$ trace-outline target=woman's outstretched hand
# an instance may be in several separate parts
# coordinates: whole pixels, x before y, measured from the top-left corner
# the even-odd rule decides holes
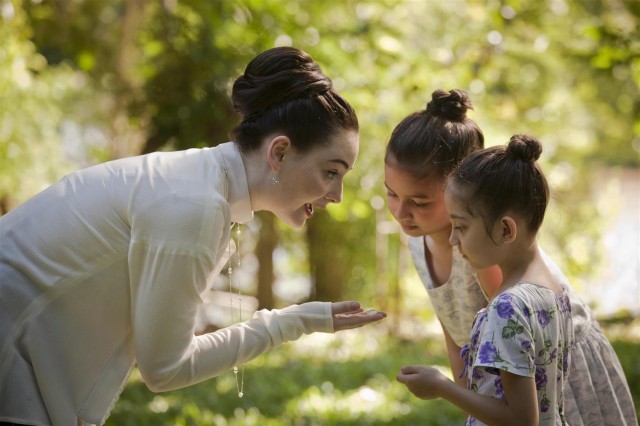
[[[338,331],[356,328],[381,320],[386,317],[386,313],[375,310],[376,309],[363,310],[358,302],[346,301],[341,302],[336,302],[332,303],[332,310],[334,331]]]

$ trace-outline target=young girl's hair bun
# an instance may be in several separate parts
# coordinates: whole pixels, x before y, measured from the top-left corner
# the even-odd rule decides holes
[[[542,146],[539,140],[533,136],[518,134],[511,137],[505,152],[513,158],[519,160],[532,163],[539,159],[542,152]]]
[[[474,109],[467,93],[464,91],[456,89],[449,91],[439,89],[432,93],[432,100],[427,104],[426,111],[434,116],[439,116],[451,121],[463,121],[466,117],[467,110]]]
[[[273,106],[297,99],[318,96],[332,89],[332,82],[322,71],[319,65],[306,52],[290,47],[279,47],[267,50],[252,60],[248,65],[243,75],[237,78],[232,88],[232,100],[234,108],[246,118],[257,116]]]

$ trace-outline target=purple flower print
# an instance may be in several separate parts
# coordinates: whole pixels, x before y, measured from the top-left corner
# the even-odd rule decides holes
[[[536,366],[535,376],[536,388],[540,389],[544,388],[547,383],[548,378],[547,377],[545,368]]]
[[[562,312],[571,312],[571,304],[568,296],[563,295],[558,298],[560,310]]]
[[[504,390],[501,381],[501,376],[497,375],[494,381],[494,382],[496,389],[496,398],[500,399],[504,398]]]
[[[557,356],[558,348],[554,348],[550,353],[550,355],[551,359],[555,359]]]
[[[525,305],[523,309],[523,314],[527,317],[531,316],[531,312],[528,306]]]
[[[567,349],[563,350],[562,369],[564,374],[566,374],[568,372],[569,364],[569,354]]]
[[[492,342],[486,342],[481,345],[479,353],[479,359],[481,363],[491,363],[495,362],[498,358],[497,348],[495,346]]]
[[[472,371],[472,378],[476,380],[482,379],[484,376],[481,369],[479,368],[473,368]]]
[[[496,309],[498,314],[501,318],[507,319],[511,317],[514,313],[514,309],[510,300],[506,300],[502,299],[497,303]]]
[[[545,394],[540,402],[540,412],[545,413],[549,410],[550,406],[550,401]]]
[[[461,378],[466,376],[469,367],[471,363],[470,359],[469,346],[468,344],[461,348],[460,353],[460,357],[463,361],[464,363],[464,367],[459,377]]]
[[[520,346],[523,351],[528,351],[530,348],[531,350],[531,341],[527,340],[524,340],[520,345]]]
[[[537,316],[539,324],[543,326],[544,327],[549,324],[551,317],[548,311],[543,309],[538,311]]]

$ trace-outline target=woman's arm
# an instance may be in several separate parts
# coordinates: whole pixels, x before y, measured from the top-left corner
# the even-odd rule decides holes
[[[511,426],[518,425],[538,425],[537,397],[534,379],[529,377],[519,376],[504,371],[500,372],[505,396],[503,400],[479,394],[463,388],[450,380],[435,368],[427,366],[410,366],[402,368],[397,380],[405,385],[416,397],[427,400],[442,397],[457,406],[467,413],[486,424]]]

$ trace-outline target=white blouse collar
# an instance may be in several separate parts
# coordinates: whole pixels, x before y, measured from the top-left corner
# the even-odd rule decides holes
[[[225,172],[228,186],[227,200],[230,204],[231,218],[232,222],[245,223],[250,222],[253,218],[253,213],[247,180],[246,171],[237,145],[233,142],[227,142],[216,146],[213,150],[216,158]]]

